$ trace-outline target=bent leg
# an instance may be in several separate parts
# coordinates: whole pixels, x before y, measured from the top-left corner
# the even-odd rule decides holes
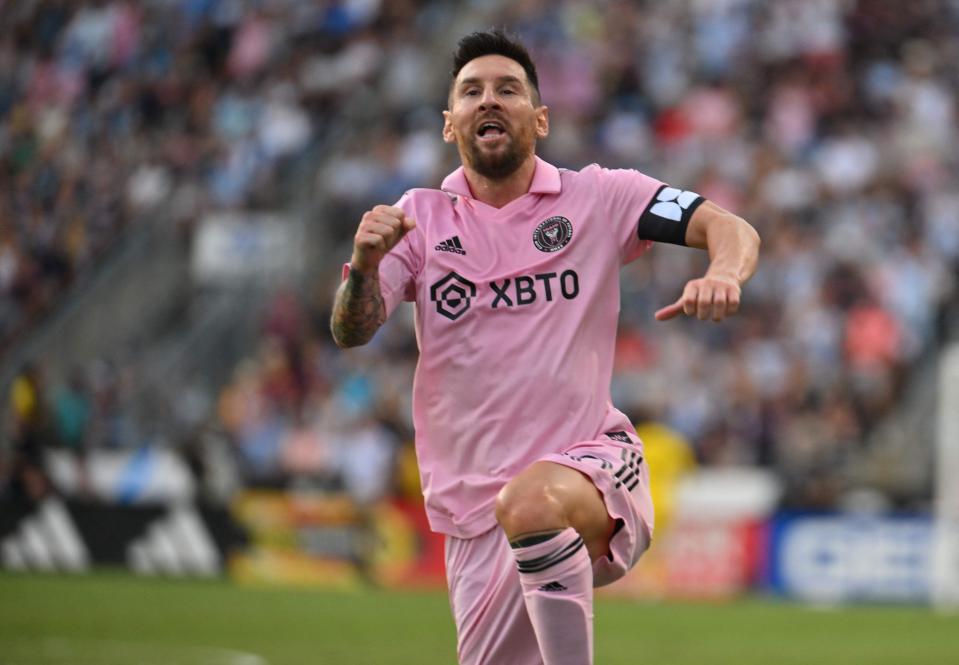
[[[616,523],[608,514],[601,494],[589,478],[572,468],[552,462],[541,461],[533,464],[515,477],[503,488],[497,498],[496,511],[497,520],[511,543],[528,538],[556,532],[572,527],[583,539],[592,562],[609,553],[609,541]]]
[[[534,463],[506,485],[497,498],[497,518],[513,548],[527,609],[546,665],[583,665],[592,662],[593,587],[592,561],[607,554],[615,523],[608,515],[600,493],[588,478],[577,471],[562,465],[546,461]]]

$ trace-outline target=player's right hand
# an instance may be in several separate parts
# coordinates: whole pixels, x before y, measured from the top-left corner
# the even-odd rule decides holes
[[[398,206],[378,205],[363,215],[354,239],[354,245],[351,263],[353,268],[361,272],[369,272],[377,269],[380,262],[387,253],[401,240],[403,236],[415,227],[415,221],[408,217]]]

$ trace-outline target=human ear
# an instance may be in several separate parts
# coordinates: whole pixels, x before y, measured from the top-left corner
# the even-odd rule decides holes
[[[449,143],[455,143],[455,134],[453,130],[452,119],[452,115],[450,111],[444,109],[443,113],[444,123],[442,134],[444,142]]]
[[[538,139],[545,139],[549,133],[549,109],[544,105],[542,105],[535,110],[536,116],[536,135]]]

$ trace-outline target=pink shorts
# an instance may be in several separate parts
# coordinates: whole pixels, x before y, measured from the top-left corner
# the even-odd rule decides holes
[[[457,651],[460,665],[541,665],[542,661],[531,623],[527,615],[515,561],[505,536],[498,526],[475,538],[465,539],[446,536],[446,564],[450,601],[457,630]],[[608,439],[577,443],[561,454],[550,454],[540,460],[561,464],[577,470],[589,477],[602,495],[609,515],[618,523],[610,542],[610,555],[593,562],[594,586],[603,586],[621,578],[636,562],[651,543],[652,507],[649,491],[649,472],[635,442],[635,435],[617,432],[631,441]]]

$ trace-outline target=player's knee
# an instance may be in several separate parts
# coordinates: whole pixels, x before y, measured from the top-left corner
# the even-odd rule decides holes
[[[505,486],[499,493],[496,500],[495,509],[497,521],[508,537],[515,537],[524,534],[564,528],[569,525],[563,503],[556,498],[547,486],[517,486],[511,483]]]

